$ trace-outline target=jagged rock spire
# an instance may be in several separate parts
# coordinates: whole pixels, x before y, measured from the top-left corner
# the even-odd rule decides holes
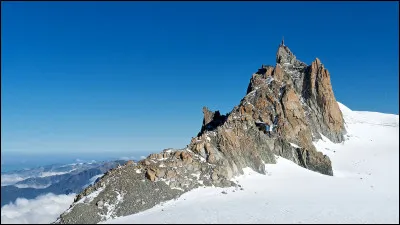
[[[294,63],[294,62],[296,58],[294,55],[287,46],[284,45],[284,41],[282,38],[282,41],[280,45],[279,46],[276,57],[276,63]]]

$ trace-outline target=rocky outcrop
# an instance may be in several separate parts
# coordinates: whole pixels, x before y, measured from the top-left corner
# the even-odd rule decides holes
[[[221,115],[219,111],[214,112],[210,111],[207,107],[203,107],[203,111],[204,117],[202,127],[200,133],[204,132],[206,130],[212,130],[222,124],[226,120],[226,116],[225,115]]]
[[[320,132],[326,136],[334,142],[340,142],[344,140],[343,135],[345,132],[343,117],[333,93],[330,79],[330,75],[327,69],[325,69],[323,65],[318,58],[307,68],[306,75],[304,79],[303,96],[308,106],[314,113],[310,114],[314,130]]]
[[[219,171],[214,171],[216,166],[208,163],[200,156],[187,149],[180,150],[166,150],[157,154],[152,154],[138,163],[129,163],[109,171],[97,182],[93,185],[87,188],[81,193],[77,195],[70,209],[61,215],[56,223],[96,223],[110,218],[132,214],[148,209],[161,202],[173,199],[179,196],[183,193],[197,187],[214,184],[221,187],[235,185],[227,180],[222,180]],[[218,177],[217,179],[212,178],[211,173]]]
[[[142,211],[162,202],[175,198],[188,191],[201,186],[216,186],[223,187],[237,185],[230,180],[235,176],[243,173],[243,168],[249,167],[258,172],[265,174],[265,164],[277,162],[275,156],[284,157],[305,168],[327,175],[332,175],[332,166],[329,158],[316,150],[312,142],[322,134],[336,142],[342,141],[345,132],[342,115],[335,100],[331,86],[329,73],[318,59],[309,66],[297,59],[287,46],[281,44],[278,49],[275,66],[262,66],[251,78],[245,96],[230,113],[222,116],[218,110],[214,112],[205,107],[203,109],[204,119],[199,132],[183,150],[166,149],[160,153],[152,154],[137,163],[130,162],[108,172],[95,184],[87,188],[77,196],[70,209],[61,215],[55,223],[94,223],[114,217],[128,215]],[[276,128],[271,136],[265,133],[264,123],[275,124]]]

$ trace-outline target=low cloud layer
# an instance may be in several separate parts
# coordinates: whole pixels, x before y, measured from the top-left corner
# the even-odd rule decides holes
[[[60,175],[66,174],[71,172],[77,169],[72,169],[72,170],[60,172],[51,172],[53,171],[47,172],[40,172],[42,173],[38,176],[41,177],[46,177]]]
[[[33,184],[16,184],[13,186],[20,188],[29,188],[40,189],[44,189],[52,185],[50,184],[43,185]]]
[[[1,208],[1,223],[24,224],[36,224],[41,223],[41,224],[54,222],[60,214],[67,210],[74,200],[75,194],[65,195],[56,195],[49,193],[50,194],[43,195],[31,200],[24,199],[18,198],[15,203],[13,203],[6,205]]]
[[[4,174],[6,175],[1,175],[1,186],[11,185],[23,180],[28,178],[30,178],[26,176],[24,177],[14,174]]]
[[[127,160],[125,161],[132,160],[136,160],[136,157],[132,156],[131,157],[123,156],[125,157],[120,157],[120,160]]]

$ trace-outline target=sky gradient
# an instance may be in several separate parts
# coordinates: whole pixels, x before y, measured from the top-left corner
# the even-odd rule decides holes
[[[317,56],[329,71],[336,99],[353,110],[370,111],[398,114],[399,103],[399,53],[399,10],[398,2],[39,2],[1,2],[1,155],[15,153],[27,155],[56,154],[101,154],[140,155],[151,152],[157,152],[169,147],[184,148],[201,128],[203,105],[226,114],[244,97],[251,75],[263,64],[275,65],[275,54],[282,37],[285,36],[285,43],[300,60],[309,65]]]

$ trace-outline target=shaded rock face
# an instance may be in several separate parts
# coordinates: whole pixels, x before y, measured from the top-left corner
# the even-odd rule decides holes
[[[330,79],[330,75],[318,58],[312,62],[312,65],[307,68],[306,75],[304,79],[304,87],[302,91],[302,94],[305,101],[310,110],[314,112],[309,116],[311,116],[310,120],[315,131],[318,131],[326,136],[334,142],[340,142],[344,140],[343,135],[345,132],[343,117],[333,93]]]
[[[219,111],[214,112],[210,111],[207,107],[203,107],[203,111],[204,117],[202,126],[201,130],[199,134],[205,131],[206,130],[212,130],[219,126],[220,125],[225,122],[226,118],[226,116],[225,115],[221,115]]]
[[[59,217],[56,223],[95,223],[115,217],[128,215],[148,209],[159,203],[175,198],[188,191],[201,186],[212,186],[224,187],[236,185],[231,179],[235,176],[243,173],[243,168],[249,167],[260,173],[265,174],[265,163],[276,163],[276,156],[284,157],[305,168],[327,175],[332,175],[331,159],[316,150],[312,141],[321,137],[320,133],[335,142],[342,142],[345,131],[343,119],[333,94],[329,73],[317,58],[310,66],[297,60],[288,47],[281,44],[278,49],[275,66],[263,66],[251,77],[245,97],[226,115],[221,115],[219,111],[212,111],[203,106],[204,119],[200,131],[184,149],[167,149],[159,153],[152,154],[137,163],[131,162],[108,172],[97,182],[78,195],[69,209]],[[265,133],[265,124],[276,124],[272,135]],[[290,143],[296,144],[300,148],[294,147]]]

